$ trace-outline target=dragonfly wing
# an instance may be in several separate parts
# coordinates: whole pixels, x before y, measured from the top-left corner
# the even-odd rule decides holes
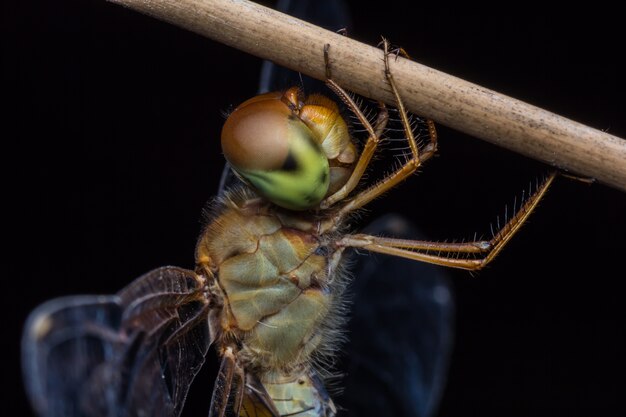
[[[390,256],[374,255],[357,257],[353,287],[353,313],[348,328],[350,339],[345,348],[345,387],[340,404],[349,410],[347,416],[366,416],[389,417],[396,416],[429,417],[436,415],[445,384],[453,340],[454,316],[454,302],[450,277],[444,268]],[[406,221],[397,215],[388,215],[372,223],[364,232],[378,235],[395,236],[405,238],[425,238]]]
[[[280,414],[266,390],[258,379],[254,375],[248,374],[246,377],[245,389],[243,395],[243,399],[239,416],[244,417],[281,417],[281,414]]]
[[[226,190],[234,187],[245,183],[234,173],[229,163],[226,163],[222,172],[218,190],[218,196],[222,196]]]
[[[99,416],[114,417],[147,415],[167,417],[178,416],[183,406],[189,385],[204,362],[204,357],[213,339],[208,323],[209,307],[204,290],[204,281],[193,272],[176,267],[163,267],[147,273],[114,296],[80,296],[55,299],[40,306],[31,315],[26,323],[22,344],[24,379],[33,406],[40,415],[48,417]]]

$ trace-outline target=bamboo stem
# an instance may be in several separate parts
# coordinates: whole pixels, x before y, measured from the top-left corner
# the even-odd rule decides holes
[[[626,191],[626,140],[592,128],[539,108],[403,58],[391,60],[391,69],[406,106],[409,110],[445,125],[513,151],[585,177],[595,178],[602,183]],[[225,44],[320,80],[325,79],[324,44],[330,44],[330,58],[335,81],[347,89],[367,97],[393,104],[393,97],[384,78],[381,50],[246,0],[109,0],[162,20],[169,22]]]

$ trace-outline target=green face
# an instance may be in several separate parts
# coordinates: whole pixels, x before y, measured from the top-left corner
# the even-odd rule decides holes
[[[282,168],[275,170],[250,170],[236,169],[241,175],[251,183],[258,192],[273,203],[285,208],[293,210],[306,210],[317,206],[325,196],[328,190],[330,177],[328,160],[313,139],[310,131],[302,122],[298,121],[289,129],[288,146],[288,153]]]
[[[258,193],[276,205],[293,210],[305,210],[317,207],[328,192],[330,180],[328,159],[315,139],[315,133],[282,101],[273,96],[255,98],[239,106],[227,119],[222,132],[222,146],[225,156],[236,172],[253,186]]]

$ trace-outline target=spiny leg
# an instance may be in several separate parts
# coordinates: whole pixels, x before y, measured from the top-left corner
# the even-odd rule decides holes
[[[390,45],[386,38],[382,38],[380,45],[382,44],[385,55],[384,64],[385,62],[385,75],[390,85],[395,98],[396,105],[409,143],[410,148],[415,160],[415,165],[419,166],[424,161],[432,156],[436,152],[437,144],[437,137],[436,130],[434,126],[434,120],[426,119],[427,126],[428,126],[430,143],[427,146],[420,158],[420,152],[416,143],[408,116],[402,100],[397,89],[393,75],[389,67],[389,55],[394,54],[396,58],[400,55],[408,59],[410,58],[407,52],[402,48],[397,48],[392,51],[389,50]]]
[[[384,54],[385,75],[395,98],[396,104],[411,152],[411,158],[407,161],[398,169],[381,181],[361,192],[339,210],[338,216],[342,216],[365,205],[387,191],[406,179],[418,169],[420,165],[434,155],[437,149],[437,135],[433,120],[428,119],[426,120],[429,136],[429,144],[420,151],[414,136],[412,128],[393,76],[389,66],[389,58],[390,54],[388,41],[384,37],[382,42]]]
[[[326,85],[337,95],[359,120],[368,133],[368,138],[359,158],[348,180],[341,188],[321,202],[320,208],[325,209],[342,200],[357,186],[361,179],[374,154],[388,121],[388,113],[384,103],[379,102],[379,112],[374,127],[348,93],[332,79],[329,57],[329,51],[330,45],[326,44],[324,50],[324,55],[326,67]]]
[[[209,417],[223,417],[227,415],[227,409],[231,403],[234,414],[238,416],[242,405],[245,387],[245,373],[240,363],[238,362],[232,347],[228,346],[223,352],[220,367],[213,392],[210,406]]]
[[[226,414],[226,410],[231,393],[231,389],[236,367],[236,359],[231,347],[227,347],[223,354],[220,367],[213,392],[210,406],[209,417],[224,417]]]
[[[400,55],[405,58],[410,59],[409,55],[403,48],[399,47],[386,54],[385,67],[385,74],[392,88],[403,124],[406,130],[408,130],[407,135],[411,135],[413,138],[413,132],[411,128],[403,102],[400,97],[392,73],[389,68],[388,54],[392,53],[396,55],[396,59]],[[437,150],[438,139],[434,121],[431,119],[424,119],[428,129],[429,139],[429,143],[425,148],[421,157],[422,158],[422,162],[431,157]],[[385,51],[388,51],[389,43],[387,39],[383,38],[381,42]],[[415,143],[415,139],[409,143]]]
[[[517,232],[532,213],[558,174],[554,172],[548,176],[531,196],[523,203],[521,207],[507,223],[489,240],[460,243],[449,243],[387,238],[362,234],[346,236],[336,243],[340,247],[349,247],[362,248],[370,251],[392,255],[443,266],[451,267],[469,270],[479,270],[491,262]],[[481,258],[469,259],[458,258],[453,255],[476,253],[484,254]],[[429,253],[437,250],[438,254]],[[440,255],[442,251],[446,255]]]
[[[246,381],[245,374],[243,367],[238,363],[236,363],[234,378],[236,378],[236,387],[235,396],[232,409],[233,409],[235,415],[240,415],[240,411],[242,406],[245,389],[245,385]]]

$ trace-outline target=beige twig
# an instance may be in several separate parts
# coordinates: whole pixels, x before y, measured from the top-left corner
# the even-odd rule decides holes
[[[407,108],[416,113],[433,119],[442,124],[551,165],[626,191],[626,141],[622,139],[528,104],[403,58],[392,61],[392,71]],[[382,51],[292,17],[245,0],[109,0],[169,22],[233,47],[318,79],[326,77],[323,50],[325,44],[329,44],[333,77],[340,85],[359,94],[393,104],[393,98],[383,76]]]

